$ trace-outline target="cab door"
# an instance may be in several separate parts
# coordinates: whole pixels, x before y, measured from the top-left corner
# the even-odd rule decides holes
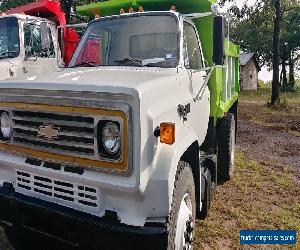
[[[184,55],[184,62],[188,77],[189,90],[190,98],[191,114],[188,116],[187,123],[190,126],[196,131],[199,139],[204,141],[207,131],[210,109],[210,95],[206,81],[207,74],[205,70],[205,65],[203,56],[202,51],[200,39],[197,32],[196,28],[190,23],[185,20],[183,25]]]

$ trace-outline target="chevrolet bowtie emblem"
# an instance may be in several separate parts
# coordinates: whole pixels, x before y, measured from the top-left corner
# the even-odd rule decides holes
[[[58,138],[59,136],[60,129],[59,128],[55,128],[53,125],[49,124],[50,125],[41,125],[39,128],[38,133],[38,137],[40,137],[47,140],[53,140]]]

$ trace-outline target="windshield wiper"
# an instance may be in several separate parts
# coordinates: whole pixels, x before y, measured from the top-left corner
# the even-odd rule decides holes
[[[173,67],[174,65],[174,61],[161,61],[159,62],[152,62],[142,65],[145,67],[165,67],[163,68]]]
[[[129,58],[125,58],[121,60],[117,60],[113,62],[118,63],[125,64],[132,63],[135,65],[133,66],[138,66],[143,67],[142,61],[138,59]]]
[[[71,67],[71,68],[80,67],[80,66],[85,67],[96,67],[101,65],[96,63],[97,62],[91,62],[83,61],[79,63]]]

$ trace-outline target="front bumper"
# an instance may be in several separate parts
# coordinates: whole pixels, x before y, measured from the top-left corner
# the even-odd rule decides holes
[[[13,188],[5,187],[0,187],[0,225],[4,226],[7,236],[17,249],[84,249],[94,250],[131,249],[149,249],[158,250],[167,248],[167,232],[164,225],[154,225],[142,227],[135,227],[122,224],[113,216],[107,216],[100,218],[81,212],[45,201],[38,199],[29,197],[15,192]]]

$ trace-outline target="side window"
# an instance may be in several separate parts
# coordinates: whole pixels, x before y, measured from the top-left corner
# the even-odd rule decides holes
[[[51,58],[55,58],[55,52],[52,34],[50,28],[46,26],[46,28],[41,25],[34,23],[25,23],[24,26],[24,35],[25,53],[27,57]]]
[[[185,66],[188,68],[195,69],[199,69],[203,68],[201,51],[199,46],[197,37],[196,32],[193,26],[186,22],[184,22],[184,48],[185,46],[184,56]]]

